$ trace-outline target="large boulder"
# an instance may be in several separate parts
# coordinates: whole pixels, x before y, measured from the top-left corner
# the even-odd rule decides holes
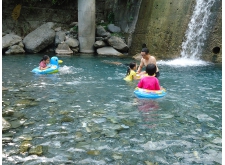
[[[55,37],[55,45],[57,45],[65,41],[66,37],[66,35],[64,31],[57,31]]]
[[[25,53],[25,52],[22,46],[18,45],[12,45],[14,46],[10,46],[9,49],[4,53],[7,54],[20,54]]]
[[[19,36],[14,34],[7,34],[3,36],[2,39],[2,49],[4,49],[16,44],[20,43],[22,40],[23,39]]]
[[[25,48],[26,51],[30,53],[37,53],[39,52],[50,45],[54,43],[55,35],[55,31],[52,29],[54,25],[55,24],[51,22],[47,22],[49,23],[44,24],[33,31],[26,36],[23,41]]]
[[[73,52],[70,48],[66,43],[61,43],[63,44],[59,44],[55,51],[57,54],[63,54],[61,55],[68,54],[73,54]]]
[[[123,52],[127,52],[128,51],[128,47],[121,38],[120,38],[116,36],[113,36],[109,38],[108,41],[109,45],[111,45],[111,46],[119,51]]]
[[[75,48],[79,46],[79,41],[77,39],[71,38],[67,38],[65,42],[69,47]]]
[[[103,41],[97,41],[94,43],[94,47],[97,48],[105,47],[106,45],[107,44]]]
[[[112,35],[110,33],[105,30],[103,26],[99,25],[98,27],[97,25],[96,31],[96,35],[99,37],[109,37]]]
[[[140,53],[135,54],[137,55],[132,56],[133,59],[137,60],[141,60],[142,56]]]
[[[109,24],[107,27],[108,30],[113,33],[117,33],[121,32],[121,31],[120,27],[116,26],[113,24]]]
[[[110,55],[119,56],[123,55],[123,54],[119,52],[112,47],[108,47],[110,46],[106,47],[105,47],[97,49],[97,53],[100,55]]]

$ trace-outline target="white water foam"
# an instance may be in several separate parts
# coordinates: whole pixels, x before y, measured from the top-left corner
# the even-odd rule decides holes
[[[201,60],[199,60],[188,58],[177,58],[177,59],[165,61],[162,60],[157,62],[157,65],[167,65],[177,67],[182,67],[197,66],[202,66],[211,65],[212,63]]]
[[[62,74],[74,74],[80,72],[82,70],[84,69],[82,69],[76,68],[72,66],[68,66],[64,65],[65,66],[59,67],[59,73]]]

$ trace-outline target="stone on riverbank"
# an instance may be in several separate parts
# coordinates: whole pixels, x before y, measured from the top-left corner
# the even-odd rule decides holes
[[[108,30],[113,33],[117,33],[121,32],[121,28],[117,26],[116,26],[113,24],[109,24],[107,27]]]
[[[108,47],[110,46],[106,47],[105,47],[97,49],[97,53],[100,55],[112,55],[119,56],[123,55],[123,54],[119,52],[112,47]]]
[[[54,25],[54,23],[50,22],[47,23],[42,25],[35,30],[28,34],[23,40],[23,42],[25,46],[25,50],[30,53],[37,53],[45,48],[50,45],[54,43],[55,37],[55,31],[52,29]]]
[[[17,44],[22,41],[22,38],[20,36],[13,34],[6,34],[6,35],[2,37],[2,49],[4,49],[16,44]]]
[[[103,41],[97,41],[94,43],[94,47],[97,48],[105,47],[106,45],[107,44]]]
[[[18,45],[12,45],[14,46],[10,46],[9,49],[4,53],[7,54],[21,54],[25,53],[24,49],[22,49],[24,48]]]
[[[59,44],[55,51],[57,54],[73,54],[73,52],[70,48],[66,43],[61,43],[63,44]]]
[[[116,36],[113,36],[109,38],[108,41],[109,45],[110,45],[117,50],[123,52],[127,52],[128,51],[128,47],[122,39]]]
[[[110,33],[105,30],[103,26],[100,25],[96,27],[96,33],[97,37],[109,37],[112,35]]]

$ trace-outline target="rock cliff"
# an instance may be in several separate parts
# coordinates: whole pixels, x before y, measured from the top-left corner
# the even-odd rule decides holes
[[[114,0],[96,0],[96,25],[103,20],[105,22],[114,24],[119,27],[124,36],[129,49],[129,55],[132,56],[140,52],[142,44],[145,43],[150,50],[150,53],[154,55],[158,59],[168,59],[175,58],[180,56],[181,46],[182,43],[185,38],[184,35],[191,17],[196,0],[187,0],[183,1],[177,0],[170,1],[160,0],[126,0],[122,1]],[[55,23],[57,27],[62,27],[62,30],[67,29],[71,22],[78,22],[78,1],[64,1],[64,3],[59,5],[54,5],[49,2],[51,1],[21,1],[21,9],[17,20],[12,19],[12,13],[18,2],[11,0],[2,0],[2,29],[4,33],[13,33],[23,38],[32,31],[43,24],[49,22]],[[203,48],[203,54],[201,58],[208,61],[218,62],[222,62],[222,0],[217,0],[213,6],[211,18],[208,38]]]

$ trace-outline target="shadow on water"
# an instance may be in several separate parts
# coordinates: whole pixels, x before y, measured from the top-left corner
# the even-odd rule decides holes
[[[118,65],[103,62],[107,60],[124,64],[134,60],[126,58],[81,56],[58,57],[63,61],[58,74],[38,75],[31,73],[32,69],[38,66],[41,55],[19,55],[17,56],[2,56],[2,75],[3,87],[8,88],[2,92],[3,105],[2,109],[3,117],[11,124],[11,128],[3,132],[2,161],[6,164],[37,164],[41,163],[50,164],[147,164],[155,163],[162,164],[222,164],[222,73],[221,66],[212,64],[190,66],[174,66],[165,61],[159,61],[160,77],[159,76],[160,85],[167,89],[167,96],[154,100],[137,99],[133,93],[138,81],[128,83],[123,80],[127,68],[123,65]]]

